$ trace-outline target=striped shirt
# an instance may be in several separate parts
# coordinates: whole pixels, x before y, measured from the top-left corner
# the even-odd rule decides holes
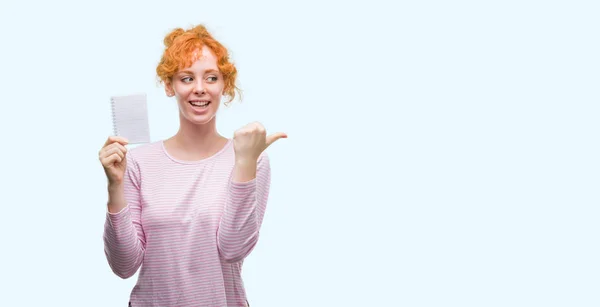
[[[246,306],[246,295],[241,275],[243,260],[253,249],[257,242],[268,199],[270,180],[270,166],[268,157],[264,151],[258,160],[256,178],[247,182],[237,182],[232,180],[235,158],[233,142],[230,138],[226,145],[218,152],[210,157],[197,161],[180,161],[171,156],[165,149],[163,141],[154,142],[130,149],[127,154],[127,166],[124,178],[124,192],[127,206],[118,213],[107,212],[103,238],[105,254],[112,271],[121,278],[130,278],[141,267],[137,282],[130,295],[130,305],[135,307],[166,306]]]

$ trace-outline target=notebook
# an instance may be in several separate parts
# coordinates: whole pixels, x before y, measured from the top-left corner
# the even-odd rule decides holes
[[[120,136],[128,139],[129,144],[138,144],[150,142],[149,124],[146,94],[132,94],[134,95],[114,96],[111,97],[113,132],[115,136]]]

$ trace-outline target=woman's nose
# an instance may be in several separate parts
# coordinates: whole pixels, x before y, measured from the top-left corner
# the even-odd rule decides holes
[[[200,94],[204,93],[205,92],[205,88],[202,82],[198,82],[195,87],[195,93]]]

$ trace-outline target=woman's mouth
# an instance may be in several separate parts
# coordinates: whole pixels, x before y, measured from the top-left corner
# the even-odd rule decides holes
[[[201,108],[206,108],[210,103],[210,101],[208,100],[193,100],[188,102],[194,107]]]

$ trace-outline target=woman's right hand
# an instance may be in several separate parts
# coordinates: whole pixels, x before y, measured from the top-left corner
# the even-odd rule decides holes
[[[99,152],[99,159],[105,171],[109,185],[118,185],[123,182],[126,166],[126,156],[127,150],[125,146],[128,144],[128,140],[122,137],[114,136],[110,136],[105,143]]]

